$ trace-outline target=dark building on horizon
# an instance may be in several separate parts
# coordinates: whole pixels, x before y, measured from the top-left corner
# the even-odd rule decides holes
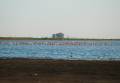
[[[55,33],[57,34],[52,34],[52,38],[64,39],[62,38],[64,38],[64,34],[62,33]]]

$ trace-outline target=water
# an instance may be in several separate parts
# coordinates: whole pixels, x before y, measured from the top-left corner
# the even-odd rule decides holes
[[[120,40],[95,40],[87,41],[89,40],[71,41],[61,41],[55,40],[57,41],[45,40],[0,40],[0,56],[1,58],[5,57],[12,58],[25,58],[42,59],[61,59],[78,60],[120,60]]]

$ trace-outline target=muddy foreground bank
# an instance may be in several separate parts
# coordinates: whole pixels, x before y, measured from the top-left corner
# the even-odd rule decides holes
[[[0,83],[120,83],[120,61],[73,61],[55,60],[31,60],[13,59],[15,60],[9,59],[11,60],[0,60]]]

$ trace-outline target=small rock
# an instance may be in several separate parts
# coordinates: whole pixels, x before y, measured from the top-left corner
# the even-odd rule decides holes
[[[36,73],[34,73],[34,76],[38,76],[38,74]]]

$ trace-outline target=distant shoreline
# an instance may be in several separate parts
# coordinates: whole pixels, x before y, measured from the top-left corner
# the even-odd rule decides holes
[[[120,40],[120,39],[101,39],[97,38],[99,39],[95,38],[40,38],[26,37],[0,37],[0,40]]]

